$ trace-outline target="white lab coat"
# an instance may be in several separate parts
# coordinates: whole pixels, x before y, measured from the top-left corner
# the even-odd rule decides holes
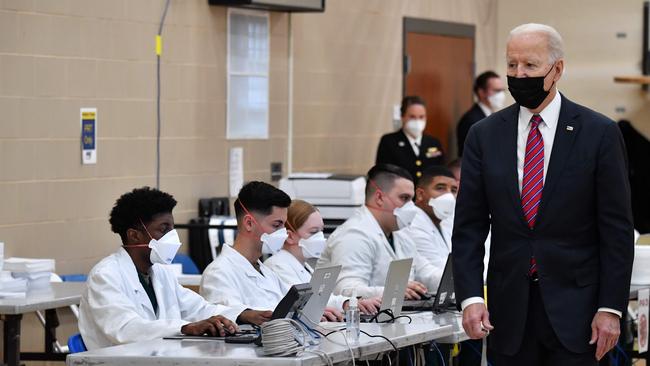
[[[333,232],[328,239],[326,247],[318,261],[317,267],[337,265],[343,265],[335,289],[334,293],[350,296],[353,288],[357,288],[357,295],[365,297],[382,296],[385,282],[390,262],[398,259],[413,258],[413,264],[409,281],[414,279],[423,283],[430,291],[434,291],[439,284],[435,280],[435,268],[417,254],[415,245],[409,237],[402,231],[393,232],[395,250],[392,249],[385,235],[374,217],[368,208],[364,206]]]
[[[303,266],[295,256],[286,250],[282,249],[277,253],[272,256],[265,261],[264,264],[275,272],[281,280],[290,286],[292,285],[310,282],[314,270],[307,263]],[[349,298],[344,296],[331,294],[327,306],[333,307],[342,310],[344,304]]]
[[[434,275],[438,282],[442,276],[448,255],[451,251],[451,231],[447,232],[447,226],[441,224],[441,230],[436,226],[426,212],[418,207],[417,214],[409,227],[403,230],[415,243],[418,254],[428,261],[435,269]],[[434,291],[437,289],[428,289]]]
[[[201,280],[200,293],[208,302],[236,307],[243,306],[248,309],[259,310],[274,310],[276,306],[288,291],[290,286],[286,284],[269,268],[258,260],[262,274],[257,271],[248,260],[231,246],[224,245],[220,254],[204,271]]]
[[[101,260],[89,273],[87,285],[80,302],[79,329],[85,344],[89,350],[120,344],[153,339],[179,334],[182,326],[188,323],[203,320],[215,315],[223,315],[234,322],[243,308],[234,308],[209,304],[195,292],[181,286],[177,281],[175,275],[160,265],[155,263],[151,268],[151,278],[158,305],[158,313],[154,312],[151,302],[139,280],[136,268],[131,258],[124,249],[120,248],[117,252]]]

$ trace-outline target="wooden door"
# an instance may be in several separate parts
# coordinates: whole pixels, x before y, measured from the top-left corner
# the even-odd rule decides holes
[[[404,78],[404,95],[419,95],[427,102],[427,121],[426,132],[440,140],[446,153],[447,161],[451,161],[457,156],[456,137],[456,125],[459,119],[471,106],[473,102],[474,56],[474,38],[421,33],[417,32],[405,32],[405,59],[407,63]]]

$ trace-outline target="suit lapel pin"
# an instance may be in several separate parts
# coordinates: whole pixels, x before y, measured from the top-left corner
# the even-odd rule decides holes
[[[573,131],[574,129],[574,127],[572,126],[567,126],[566,129],[568,131]]]
[[[402,141],[399,141],[398,144],[399,147],[404,147],[405,145],[406,144]]]

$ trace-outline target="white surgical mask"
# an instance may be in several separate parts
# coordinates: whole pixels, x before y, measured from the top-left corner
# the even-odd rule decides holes
[[[506,96],[504,91],[500,91],[487,97],[490,107],[493,111],[497,111],[503,108],[503,107],[505,103]]]
[[[299,246],[302,247],[303,254],[305,258],[320,258],[321,255],[326,245],[326,240],[323,232],[320,231],[315,233],[308,238],[301,238],[299,241]]]
[[[288,236],[287,230],[284,227],[277,230],[270,234],[265,233],[261,235],[260,239],[262,243],[262,254],[274,254],[278,252],[282,247]]]
[[[396,216],[399,229],[402,229],[407,227],[411,224],[417,213],[417,207],[411,200],[402,206],[394,209],[393,214]]]
[[[411,119],[406,122],[406,123],[404,127],[407,133],[412,136],[416,138],[418,138],[423,135],[422,134],[424,130],[426,125],[426,121],[423,119]]]
[[[150,256],[150,260],[152,263],[165,264],[171,264],[178,250],[182,244],[180,241],[177,231],[174,229],[166,233],[164,236],[157,240],[152,238],[148,245],[151,249]]]
[[[444,220],[450,217],[454,214],[456,199],[452,193],[445,193],[445,194],[429,200],[429,205],[431,206],[436,217],[441,220]]]

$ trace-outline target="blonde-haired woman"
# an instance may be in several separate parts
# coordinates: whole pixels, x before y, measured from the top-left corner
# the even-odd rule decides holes
[[[282,281],[290,285],[310,282],[313,269],[305,260],[309,258],[319,258],[325,247],[326,240],[323,233],[324,223],[319,211],[314,206],[303,200],[293,200],[288,210],[286,227],[289,235],[284,244],[282,249],[263,263],[272,269]],[[331,295],[324,317],[332,321],[343,320],[342,312],[347,309],[348,298],[340,295]],[[380,307],[380,298],[372,298],[370,299],[360,299],[358,303],[361,312],[374,315]]]

